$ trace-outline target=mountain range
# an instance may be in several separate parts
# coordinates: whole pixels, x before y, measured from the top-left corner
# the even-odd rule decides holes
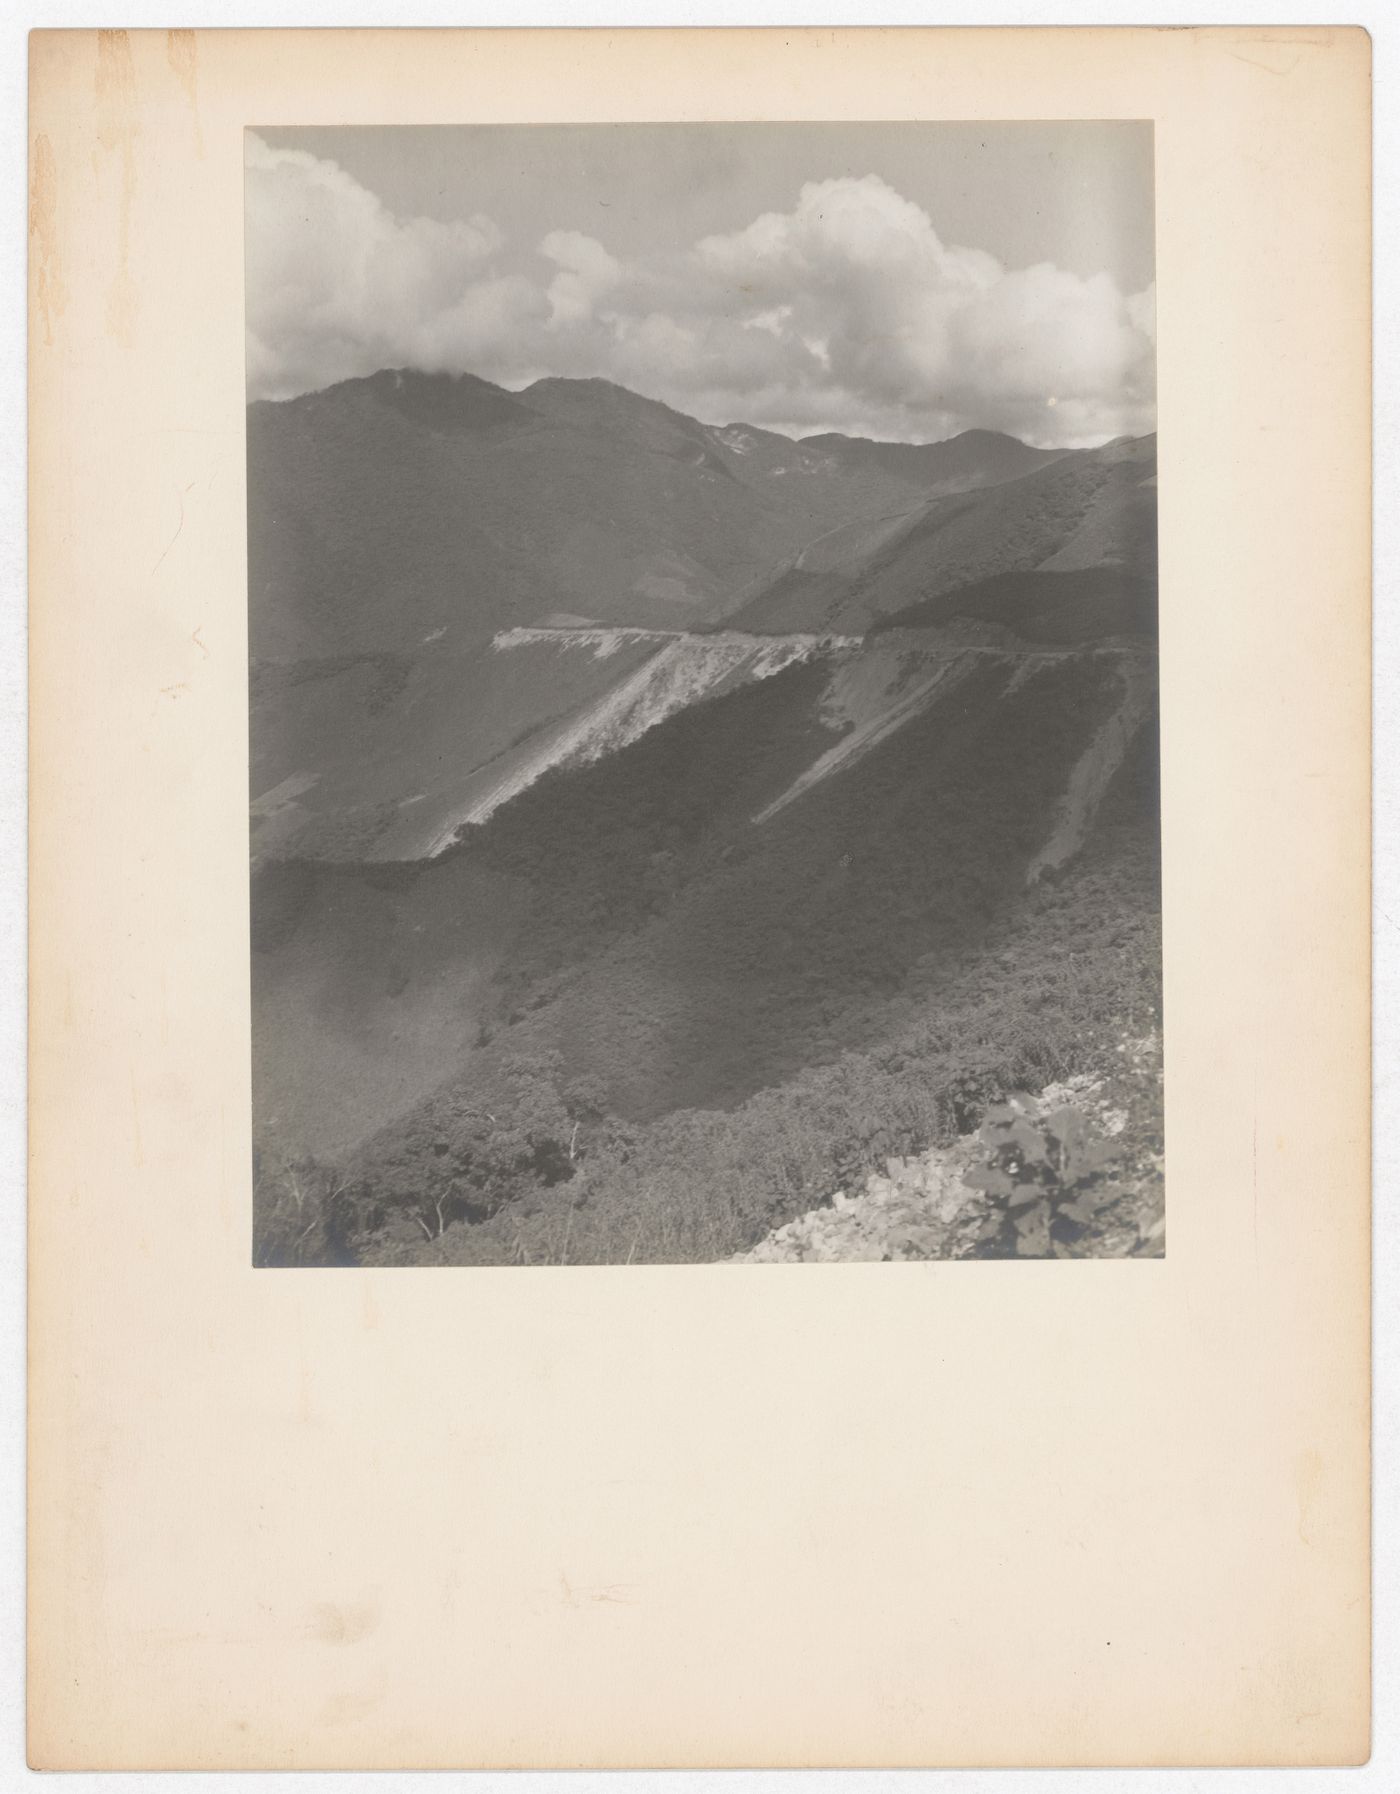
[[[324,1254],[460,1263],[547,1255],[567,1199],[571,1258],[719,1257],[809,1207],[840,1164],[957,1123],[1012,1078],[1074,1069],[1094,1029],[1153,1026],[1157,999],[1155,438],[1049,452],[988,431],[917,446],[706,425],[604,381],[547,379],[513,393],[479,379],[391,371],[248,411],[255,1123],[265,1163],[332,1165],[341,1208]]]

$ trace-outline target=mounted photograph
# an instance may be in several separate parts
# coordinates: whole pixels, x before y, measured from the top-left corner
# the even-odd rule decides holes
[[[1161,932],[1153,127],[1150,121],[406,126],[249,129],[244,135],[254,1264],[260,1267],[601,1265],[1159,1258],[1166,1252]]]

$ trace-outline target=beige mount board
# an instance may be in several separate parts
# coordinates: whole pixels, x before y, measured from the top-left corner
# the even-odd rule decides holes
[[[39,32],[31,48],[32,825],[30,1758],[44,1768],[1356,1763],[1368,1754],[1369,39],[1359,30]],[[1152,118],[1157,162],[1167,1089],[1171,1251],[1163,1262],[258,1273],[250,1268],[242,132],[280,123],[836,118]]]

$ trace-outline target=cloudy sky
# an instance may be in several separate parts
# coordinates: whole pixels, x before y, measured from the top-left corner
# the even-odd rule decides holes
[[[935,441],[971,427],[1003,429],[1041,446],[1080,446],[1155,428],[1152,137],[1149,123],[1075,122],[1000,124],[744,125],[381,128],[248,131],[246,138],[247,309],[249,397],[282,399],[387,366],[476,373],[514,389],[546,374],[607,377],[711,423],[746,421],[799,436],[830,429],[893,440]]]

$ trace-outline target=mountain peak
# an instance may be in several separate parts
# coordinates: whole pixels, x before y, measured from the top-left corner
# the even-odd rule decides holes
[[[518,396],[520,400],[550,416],[568,416],[571,420],[582,414],[602,415],[629,422],[639,418],[663,419],[690,432],[696,432],[704,428],[695,419],[663,402],[599,376],[544,376],[522,389]]]
[[[435,431],[475,430],[498,424],[530,421],[530,412],[515,396],[484,378],[468,372],[439,371],[431,372],[408,368],[385,368],[364,376],[353,377],[289,403],[318,406],[363,398],[398,412],[415,423]]]

